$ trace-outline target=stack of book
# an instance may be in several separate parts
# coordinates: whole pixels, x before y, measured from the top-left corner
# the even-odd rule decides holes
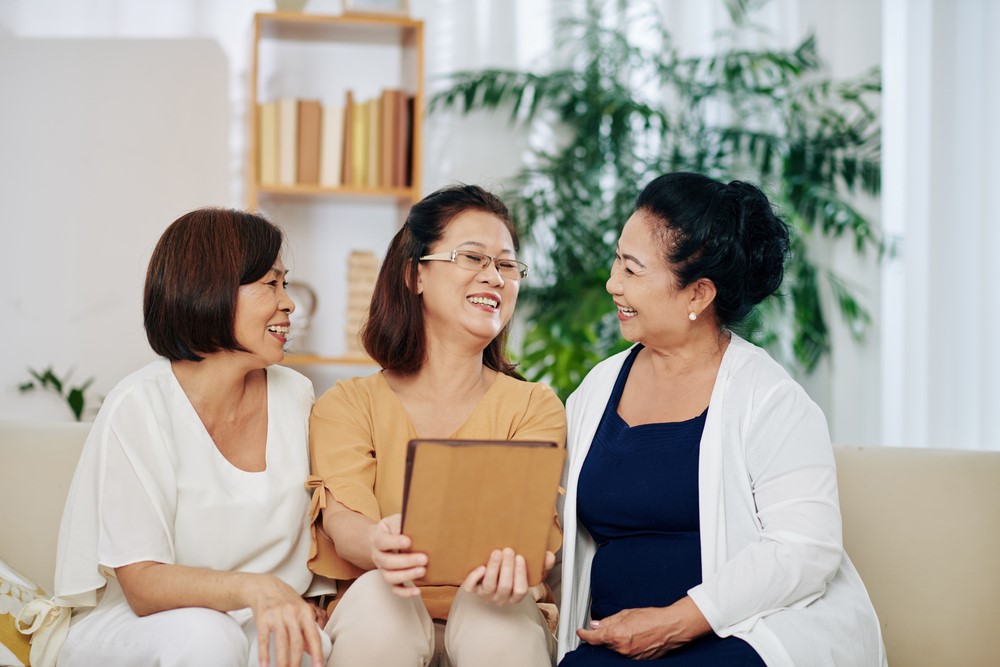
[[[408,187],[411,182],[413,97],[401,90],[386,89],[379,97],[363,101],[355,99],[352,91],[347,91],[343,104],[323,104],[318,100],[282,99],[259,104],[258,147],[258,165],[259,183],[263,186],[311,185],[326,188],[350,187],[368,189]]]
[[[376,255],[369,251],[356,251],[351,252],[348,262],[347,293],[346,339],[345,356],[352,357],[362,357],[366,355],[360,340],[359,332],[367,317],[379,267],[379,261]]]

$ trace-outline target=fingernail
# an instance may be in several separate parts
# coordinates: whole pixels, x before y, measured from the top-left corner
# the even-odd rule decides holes
[[[591,620],[590,624],[592,628],[596,628],[600,626],[600,621],[596,620]]]

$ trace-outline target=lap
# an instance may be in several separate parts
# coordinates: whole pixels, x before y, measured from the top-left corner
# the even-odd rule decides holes
[[[714,634],[697,640],[667,653],[659,659],[642,661],[643,665],[671,667],[764,667],[764,662],[749,644],[736,637],[720,638]],[[622,655],[604,646],[595,646],[583,643],[572,652],[567,653],[558,667],[618,667],[635,666],[637,661]]]
[[[187,607],[140,616],[134,613],[113,579],[98,607],[73,619],[58,658],[59,667],[189,667],[258,667],[256,627],[250,609],[226,613],[199,607]],[[329,640],[324,638],[324,651],[329,653]],[[307,656],[302,665],[309,665]]]
[[[107,667],[136,667],[152,665],[159,667],[214,665],[221,667],[245,667],[249,665],[250,643],[242,625],[227,614],[203,608],[182,608],[139,617],[125,603],[94,610],[77,622],[72,623],[59,657],[59,667],[88,667],[98,664]]]
[[[394,594],[379,572],[372,571],[363,575],[352,584],[334,610],[326,629],[333,640],[334,662],[338,664],[410,664],[471,665],[552,664],[555,644],[544,618],[533,601],[524,599],[521,604],[499,607],[485,602],[473,594],[458,592],[442,634],[439,622],[434,624],[420,598],[402,598]],[[542,656],[542,662],[534,656]]]

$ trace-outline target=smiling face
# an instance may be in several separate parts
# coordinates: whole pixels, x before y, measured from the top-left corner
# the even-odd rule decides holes
[[[242,347],[263,367],[280,362],[284,357],[283,347],[287,341],[289,330],[289,315],[294,309],[294,304],[285,290],[287,270],[279,257],[272,268],[258,280],[239,287],[237,298],[234,328],[236,341]]]
[[[700,311],[700,306],[696,302],[696,283],[679,290],[675,275],[665,259],[662,241],[654,231],[660,223],[647,212],[639,210],[632,215],[624,226],[616,250],[616,255],[606,287],[618,308],[618,316],[623,337],[632,342],[641,342],[650,347],[668,347],[683,343],[691,331],[690,313]]]
[[[429,339],[456,339],[465,342],[472,340],[483,349],[502,331],[513,315],[521,280],[501,277],[493,263],[480,270],[468,270],[453,262],[441,261],[423,261],[418,264],[417,291],[422,297],[425,326]],[[468,210],[458,215],[449,222],[442,236],[426,254],[446,253],[455,250],[463,250],[499,258],[517,259],[512,238],[504,222],[492,214],[477,210]]]

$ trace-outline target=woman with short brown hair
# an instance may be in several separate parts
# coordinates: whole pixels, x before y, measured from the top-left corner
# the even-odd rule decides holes
[[[323,616],[302,598],[313,578],[306,565],[309,543],[305,525],[309,497],[301,486],[308,473],[307,424],[314,391],[308,379],[280,365],[294,305],[284,290],[287,273],[280,256],[283,239],[281,231],[259,215],[229,209],[200,209],[180,217],[164,232],[151,257],[144,292],[144,319],[148,340],[160,358],[121,381],[105,399],[84,448],[67,500],[61,526],[55,588],[59,602],[76,608],[58,661],[62,667],[157,665],[164,667],[252,667],[269,662],[276,667],[323,664],[323,638],[316,624]]]

